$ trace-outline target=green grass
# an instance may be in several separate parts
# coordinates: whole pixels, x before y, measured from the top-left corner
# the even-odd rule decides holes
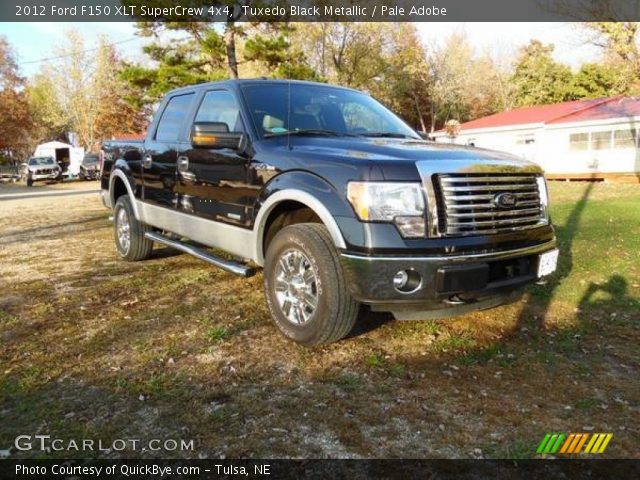
[[[450,334],[438,340],[436,347],[439,351],[443,352],[456,351],[460,350],[463,351],[467,350],[476,345],[476,341],[470,335],[464,334],[458,334],[450,333]]]
[[[230,337],[231,333],[225,328],[221,327],[218,327],[207,330],[206,337],[209,342],[214,343],[220,342]]]

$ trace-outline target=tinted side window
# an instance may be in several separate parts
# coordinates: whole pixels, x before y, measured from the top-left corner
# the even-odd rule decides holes
[[[243,128],[240,116],[239,108],[232,94],[226,91],[208,91],[201,104],[194,122],[217,122],[225,124],[229,132],[242,132]]]
[[[156,131],[155,139],[159,141],[171,142],[177,140],[179,135],[180,129],[184,126],[184,122],[189,110],[189,106],[195,94],[194,93],[172,97],[169,101],[163,112]]]

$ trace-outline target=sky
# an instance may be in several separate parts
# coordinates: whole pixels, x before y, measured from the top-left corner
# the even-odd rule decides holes
[[[556,45],[554,55],[557,60],[567,64],[576,70],[583,63],[597,60],[598,50],[585,43],[586,35],[578,24],[563,23],[467,23],[423,22],[415,24],[424,42],[428,45],[439,42],[450,33],[464,32],[480,52],[509,55],[514,54],[518,47],[527,43],[533,38]],[[87,48],[93,48],[98,33],[104,34],[113,42],[118,42],[117,48],[128,60],[139,61],[145,60],[140,48],[149,40],[136,37],[134,24],[110,22],[98,23],[61,23],[35,22],[31,23],[0,23],[0,35],[6,36],[16,51],[23,75],[30,76],[38,72],[47,63],[40,60],[55,56],[55,45],[62,42],[66,31],[73,28],[79,31],[87,41]]]

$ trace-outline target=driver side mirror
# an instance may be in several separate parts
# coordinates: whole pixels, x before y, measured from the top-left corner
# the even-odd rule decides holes
[[[228,148],[238,150],[243,139],[243,133],[229,132],[227,124],[220,122],[195,122],[192,127],[191,136],[191,142],[194,147],[214,149],[219,149]]]

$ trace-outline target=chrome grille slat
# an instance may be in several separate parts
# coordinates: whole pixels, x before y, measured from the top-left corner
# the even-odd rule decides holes
[[[467,183],[488,182],[492,183],[501,182],[506,182],[511,183],[519,181],[533,181],[535,184],[535,179],[530,176],[506,176],[502,177],[490,176],[483,176],[481,177],[442,177],[442,183]]]
[[[516,209],[507,211],[497,212],[480,212],[458,213],[447,213],[448,217],[460,218],[475,217],[505,217],[521,215],[528,214],[539,214],[539,208],[534,208],[532,209]]]
[[[533,221],[534,222],[539,220],[539,215],[527,217],[485,221],[461,222],[448,222],[448,226],[459,227],[470,227],[474,228],[479,227],[486,226],[490,227],[504,225],[510,225],[529,222]]]
[[[490,200],[495,197],[495,193],[491,194],[487,194],[465,195],[456,195],[454,194],[444,195],[447,200],[459,201]],[[538,199],[538,191],[534,192],[514,192],[514,194],[518,199],[533,196]]]
[[[491,203],[475,203],[473,204],[449,204],[447,208],[449,210],[457,210],[461,209],[470,210],[491,209],[495,209],[495,205]],[[539,206],[539,200],[537,198],[533,200],[519,201],[517,207],[535,206]]]
[[[482,185],[460,186],[446,186],[442,187],[444,192],[461,192],[484,191],[509,191],[511,192],[515,190],[533,190],[537,192],[537,184],[510,184],[504,185],[505,184],[493,185]]]
[[[498,174],[480,173],[478,174],[451,174],[437,175],[435,180],[438,206],[439,230],[442,235],[459,236],[506,232],[536,227],[542,223],[544,212],[541,205],[536,174]],[[493,202],[497,196],[505,193],[512,194],[516,199],[516,205],[508,210]]]

